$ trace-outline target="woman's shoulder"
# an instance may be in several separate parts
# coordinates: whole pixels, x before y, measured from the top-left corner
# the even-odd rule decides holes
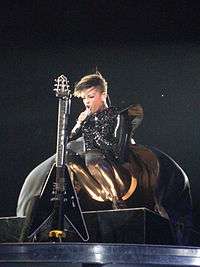
[[[107,108],[107,111],[113,113],[119,113],[120,109],[119,107],[115,106],[111,106]]]
[[[111,106],[107,108],[100,112],[100,117],[101,115],[106,116],[104,115],[111,116],[117,116],[119,113],[120,109],[118,107],[114,106]]]
[[[96,119],[94,118],[101,120],[101,121],[105,121],[116,118],[119,113],[119,109],[118,108],[114,106],[109,106],[111,107],[108,107],[101,111],[97,113],[94,113],[91,119]]]

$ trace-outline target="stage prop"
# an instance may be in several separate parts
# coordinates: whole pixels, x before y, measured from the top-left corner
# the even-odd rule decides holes
[[[90,238],[87,242],[92,243],[118,243],[141,244],[174,244],[173,234],[170,227],[169,221],[163,218],[159,215],[145,208],[137,208],[133,209],[114,210],[94,211],[83,212]],[[16,242],[19,240],[21,231],[22,231],[25,218],[9,217],[11,218],[0,218],[0,242]],[[82,242],[81,237],[73,229],[69,224],[65,224],[66,239],[65,237],[62,242]],[[36,237],[36,241],[47,242],[48,232],[51,225],[46,225],[44,229]]]

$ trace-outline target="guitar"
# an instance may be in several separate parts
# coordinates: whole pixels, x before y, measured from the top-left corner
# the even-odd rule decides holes
[[[85,222],[75,190],[69,174],[68,168],[65,163],[67,154],[66,147],[68,140],[69,133],[68,132],[68,124],[71,102],[71,93],[69,89],[69,84],[67,79],[63,74],[56,79],[56,86],[54,90],[59,100],[58,111],[57,139],[56,152],[56,158],[55,163],[52,167],[44,183],[38,200],[33,210],[29,224],[28,238],[30,239],[37,238],[37,234],[46,229],[44,228],[50,228],[48,235],[49,239],[55,241],[62,241],[65,237],[67,240],[67,231],[64,230],[66,224],[71,226],[73,229],[83,241],[88,241],[89,236]]]

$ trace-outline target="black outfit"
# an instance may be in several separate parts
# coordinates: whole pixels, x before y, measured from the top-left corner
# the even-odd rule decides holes
[[[72,136],[71,140],[77,139],[78,137],[83,136],[84,140],[85,148],[85,152],[93,150],[98,150],[104,154],[113,154],[116,158],[119,155],[118,144],[119,143],[118,136],[114,134],[117,130],[117,124],[119,113],[119,109],[115,107],[109,107],[100,112],[92,114],[85,119],[82,123],[80,127]]]

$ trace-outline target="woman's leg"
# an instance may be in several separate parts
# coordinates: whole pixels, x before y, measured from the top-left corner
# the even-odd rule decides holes
[[[113,202],[113,208],[119,208],[119,206],[122,206],[123,200],[122,198],[128,190],[127,184],[128,184],[119,172],[119,170],[115,167],[109,163],[109,162],[102,153],[96,150],[94,150],[86,153],[85,158],[85,162],[87,167],[91,174],[96,180],[100,186],[100,189],[105,198]]]

